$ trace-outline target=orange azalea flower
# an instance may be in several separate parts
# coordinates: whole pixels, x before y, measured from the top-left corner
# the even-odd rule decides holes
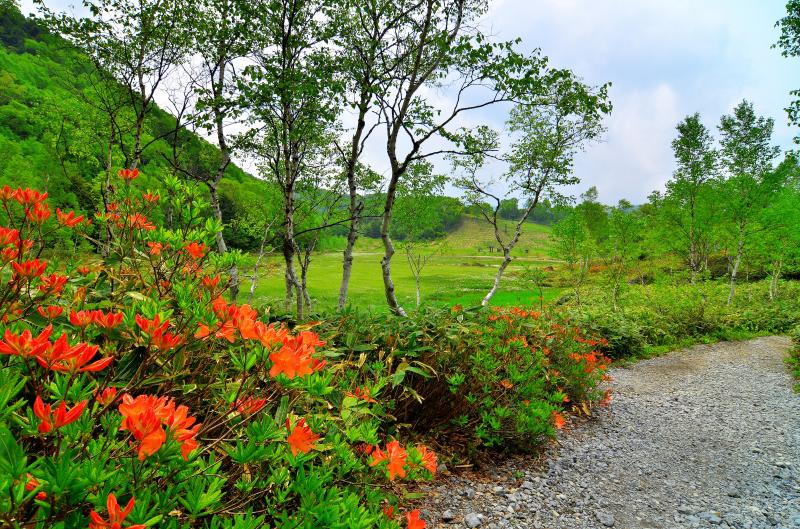
[[[18,278],[32,279],[41,276],[46,271],[47,262],[37,259],[34,259],[22,262],[16,262],[12,263],[15,279]]]
[[[15,198],[15,190],[13,190],[6,184],[3,188],[0,188],[0,200],[6,202]]]
[[[314,448],[313,443],[320,439],[320,435],[314,433],[302,417],[291,431],[287,439],[292,454],[296,456],[298,452],[307,453]],[[288,418],[286,424],[287,429],[291,428]]]
[[[162,412],[166,401],[166,397],[158,398],[146,395],[141,395],[135,398],[128,394],[122,396],[122,402],[119,406],[119,411],[124,417],[120,427],[121,431],[129,431],[139,443],[137,450],[139,460],[143,460],[147,457],[157,452],[166,440],[166,434],[162,426],[162,419],[158,414]]]
[[[56,305],[44,307],[42,306],[37,307],[37,312],[43,317],[49,320],[54,319],[59,316],[63,313],[63,307]]]
[[[67,213],[62,212],[59,208],[56,208],[57,217],[59,224],[69,228],[73,228],[80,224],[84,219],[84,214],[76,217],[74,210]]]
[[[168,429],[172,438],[180,445],[181,454],[184,460],[188,460],[188,456],[198,445],[196,437],[201,427],[201,423],[196,423],[196,418],[188,415],[188,408],[183,405],[175,407],[174,402],[170,399],[165,409],[167,413],[164,418],[164,424]]]
[[[156,256],[159,255],[164,247],[163,243],[153,241],[149,241],[148,240],[147,245],[150,249],[148,254]]]
[[[423,445],[418,445],[416,448],[419,453],[421,458],[421,462],[422,466],[428,470],[431,474],[435,474],[438,467],[436,454]]]
[[[15,229],[11,229],[3,227],[0,227],[0,246],[5,246],[13,244],[18,244],[19,240],[19,231]]]
[[[31,492],[37,489],[41,485],[36,478],[29,473],[27,473],[28,480],[25,485],[25,489],[27,492]],[[41,501],[46,499],[47,495],[45,492],[41,491],[37,493],[36,498]]]
[[[514,386],[513,382],[512,384],[508,379],[504,379],[500,381],[500,385],[505,388],[508,389],[512,389]]]
[[[65,332],[50,346],[36,355],[36,361],[41,365],[54,371],[76,373],[101,371],[110,365],[113,360],[113,356],[102,358],[86,365],[97,353],[99,346],[80,343],[71,347],[67,341],[67,335]]]
[[[236,409],[240,414],[249,416],[255,414],[265,406],[266,402],[266,398],[257,398],[250,396],[238,399],[230,405],[232,409]]]
[[[218,287],[220,280],[220,276],[211,277],[207,275],[202,279],[202,286],[206,289],[212,292]]]
[[[160,195],[158,194],[151,193],[147,192],[142,194],[142,197],[144,201],[151,204],[158,201],[160,199]]]
[[[140,176],[138,169],[122,169],[117,173],[121,178],[127,182],[134,180]]]
[[[92,323],[107,330],[113,329],[121,323],[124,316],[124,313],[111,313],[113,312],[106,313],[101,310],[95,310],[91,312]]]
[[[7,263],[13,261],[18,258],[19,252],[17,248],[9,247],[3,249],[0,253],[0,257],[4,263]]]
[[[103,519],[95,510],[90,511],[90,518],[89,529],[123,529],[123,523],[134,507],[134,498],[132,497],[124,508],[120,509],[116,496],[112,493],[109,493],[106,504],[106,508],[108,515],[108,520]],[[146,529],[145,524],[126,525],[126,529]]]
[[[0,341],[0,353],[27,357],[36,355],[48,348],[51,344],[49,338],[53,329],[52,325],[48,325],[35,339],[30,330],[26,329],[19,335],[14,334],[10,329],[6,329],[4,334],[3,341]]]
[[[25,211],[27,218],[36,224],[42,224],[51,216],[51,212],[48,205],[45,203],[35,203],[32,208],[27,208]]]
[[[67,410],[65,401],[62,401],[54,413],[50,404],[46,405],[38,394],[33,406],[34,415],[41,420],[38,431],[43,434],[67,425],[75,421],[79,418],[86,406],[87,402],[85,400],[75,405],[71,410]]]
[[[79,266],[76,270],[79,274],[84,276],[88,275],[91,271],[91,269],[87,266]]]
[[[303,376],[311,374],[322,368],[322,363],[313,361],[315,360],[310,356],[313,352],[313,348],[303,345],[301,340],[297,337],[292,337],[287,340],[278,352],[273,352],[268,356],[273,363],[269,373],[272,378],[276,377],[283,372],[290,380],[297,376]]]
[[[389,479],[394,480],[396,476],[403,478],[406,476],[405,466],[408,454],[406,450],[402,447],[398,441],[395,440],[390,442],[386,445],[386,452],[376,448],[372,454],[372,459],[369,466],[375,466],[385,460],[388,461],[387,467],[389,474]]]
[[[114,387],[108,387],[103,390],[100,394],[95,397],[95,400],[102,406],[107,406],[113,402],[116,398],[117,393],[117,389]]]
[[[387,504],[383,506],[382,511],[385,516],[391,520],[394,516],[394,508],[391,504]]]
[[[191,257],[198,260],[203,258],[206,253],[206,247],[204,243],[198,243],[194,241],[184,246],[184,247]]]
[[[563,429],[566,424],[566,420],[562,414],[554,410],[552,413],[553,426],[557,429]]]
[[[48,192],[42,193],[38,191],[27,188],[24,190],[17,188],[13,193],[12,198],[20,204],[27,207],[40,203],[46,200],[48,196]]]
[[[420,510],[416,509],[406,514],[407,529],[425,529],[426,524],[420,517]]]
[[[188,459],[188,454],[198,446],[195,438],[201,426],[200,422],[195,424],[196,418],[188,416],[188,407],[180,405],[176,407],[174,401],[165,397],[157,397],[146,395],[140,395],[135,398],[128,394],[124,394],[119,409],[124,418],[120,429],[129,431],[140,444],[137,450],[139,459],[142,460],[158,451],[166,440],[167,435],[162,425],[170,432],[170,437],[180,445],[181,454],[184,459]]]
[[[132,215],[128,215],[126,224],[129,228],[137,230],[141,230],[150,231],[155,230],[155,225],[144,215],[140,213],[136,213]]]
[[[82,310],[77,312],[73,310],[70,311],[69,319],[70,323],[75,326],[83,329],[93,322],[92,311]]]
[[[42,277],[39,287],[40,292],[47,294],[60,294],[62,291],[68,280],[67,276],[52,273],[50,275]]]

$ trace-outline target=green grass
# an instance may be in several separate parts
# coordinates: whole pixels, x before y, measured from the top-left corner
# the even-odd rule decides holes
[[[489,289],[502,258],[498,252],[489,253],[488,246],[495,240],[490,226],[478,218],[466,217],[461,226],[446,237],[443,252],[431,258],[422,275],[421,286],[423,303],[442,305],[461,304],[465,306],[477,305]],[[548,257],[550,228],[526,222],[518,248],[513,254],[516,258],[506,271],[501,288],[492,301],[493,305],[537,304],[539,293],[531,291],[531,285],[519,277],[525,266],[545,266],[555,264]],[[349,297],[351,303],[362,308],[378,311],[386,310],[380,263],[383,254],[380,240],[361,238],[356,248]],[[336,305],[342,270],[342,256],[340,252],[328,252],[314,255],[309,271],[309,291],[318,309],[329,309]],[[283,266],[281,256],[271,256],[265,259],[254,296],[254,303],[280,306],[284,297]],[[414,278],[399,243],[397,252],[393,260],[393,278],[398,299],[403,306],[410,308],[415,304]],[[242,289],[244,297],[249,292],[252,257],[243,266],[244,275]],[[543,301],[548,302],[560,294],[561,288],[546,288]],[[503,229],[513,230],[513,223],[503,221]]]

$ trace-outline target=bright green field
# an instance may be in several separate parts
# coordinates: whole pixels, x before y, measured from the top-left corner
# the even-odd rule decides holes
[[[448,235],[442,252],[432,257],[423,271],[421,285],[423,304],[451,305],[460,304],[467,306],[477,305],[490,287],[502,256],[498,253],[489,253],[488,246],[495,240],[489,226],[477,219],[467,218],[459,229]],[[537,304],[539,293],[531,291],[531,285],[519,277],[526,266],[546,266],[555,264],[549,257],[549,227],[526,223],[521,240],[514,254],[516,258],[506,271],[501,288],[492,300],[493,305]],[[382,254],[380,241],[362,238],[355,254],[349,297],[350,304],[373,310],[386,310],[380,266]],[[318,309],[335,307],[342,274],[342,256],[340,252],[315,254],[309,270],[309,291]],[[253,302],[279,306],[284,298],[283,268],[281,256],[271,256],[264,260]],[[400,244],[393,260],[393,275],[397,296],[402,305],[411,309],[415,302],[414,279]],[[250,291],[249,267],[245,266],[242,290],[243,298]],[[560,289],[550,288],[544,291],[545,303],[560,295]],[[509,222],[503,226],[511,231],[514,225]]]

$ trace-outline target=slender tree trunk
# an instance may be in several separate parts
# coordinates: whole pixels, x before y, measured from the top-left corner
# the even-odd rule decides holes
[[[387,303],[391,311],[396,314],[404,317],[407,315],[405,311],[399,304],[396,297],[394,284],[391,275],[391,260],[395,253],[395,248],[389,233],[392,217],[393,208],[396,196],[397,184],[399,177],[398,173],[395,171],[388,187],[381,228],[381,237],[384,248],[384,255],[381,261],[382,274],[384,285],[384,290]]]
[[[773,270],[772,277],[770,282],[769,291],[769,295],[770,301],[774,301],[777,296],[778,281],[780,277],[782,265],[782,259],[777,259],[779,260],[773,262]]]
[[[358,236],[358,228],[364,205],[359,201],[356,177],[356,170],[359,157],[361,140],[366,126],[365,116],[368,110],[368,103],[372,96],[365,90],[360,93],[359,115],[357,125],[352,138],[350,151],[346,166],[346,174],[349,196],[349,208],[350,220],[346,246],[343,253],[343,263],[342,278],[336,310],[341,311],[346,306],[353,261],[353,252]]]
[[[251,305],[255,292],[260,264],[265,254],[266,244],[268,236],[269,230],[272,224],[271,222],[265,222],[265,228],[263,237],[260,245],[258,257],[255,261],[247,303]]]
[[[230,279],[229,291],[231,302],[235,303],[238,297],[239,289],[239,284],[238,269],[236,265],[232,265],[229,271]],[[212,210],[217,221],[221,224],[223,221],[218,192],[216,185],[209,185]],[[217,250],[221,254],[227,253],[227,247],[222,230],[216,233]]]
[[[511,262],[512,258],[510,254],[510,250],[508,248],[504,248],[504,258],[496,273],[492,287],[488,293],[486,294],[481,303],[482,306],[487,306],[492,298],[498,290],[500,285],[503,274],[505,270]]]
[[[102,187],[102,195],[104,210],[104,214],[108,212],[108,207],[111,194],[111,178],[113,158],[113,146],[114,142],[113,123],[112,118],[111,129],[112,131],[109,140],[105,166],[105,181]],[[110,255],[111,243],[113,236],[110,222],[105,222],[104,239],[101,251],[101,255],[105,260]]]
[[[517,223],[515,227],[515,233],[508,245],[503,244],[496,218],[497,211],[496,209],[493,223],[494,227],[495,238],[503,249],[504,258],[495,276],[493,286],[483,299],[481,303],[482,306],[487,306],[499,288],[502,277],[505,270],[513,259],[510,253],[515,247],[521,236],[522,226],[526,220],[534,210],[538,203],[544,184],[542,184],[537,190],[527,209]],[[545,177],[544,182],[548,181]]]
[[[733,301],[735,293],[735,287],[739,268],[743,252],[744,244],[744,226],[740,226],[739,234],[739,238],[737,246],[737,252],[733,262],[731,270],[730,287],[729,297],[726,304],[730,305]]]

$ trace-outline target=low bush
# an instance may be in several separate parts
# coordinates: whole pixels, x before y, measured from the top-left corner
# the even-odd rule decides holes
[[[542,313],[513,308],[487,310],[465,310],[455,307],[447,310],[426,309],[402,319],[386,315],[371,315],[355,312],[328,318],[318,329],[331,347],[353,362],[363,365],[372,363],[382,371],[386,365],[395,365],[384,393],[390,413],[397,418],[398,424],[435,437],[451,450],[461,450],[462,454],[474,454],[477,449],[528,450],[537,446],[564,424],[566,411],[587,413],[593,404],[609,400],[600,386],[610,361],[596,350],[607,343],[593,334],[585,334],[560,313],[551,311]]]
[[[369,379],[361,366],[337,355],[309,325],[292,328],[269,322],[247,305],[239,306],[222,300],[232,257],[211,254],[208,247],[221,227],[212,221],[199,222],[206,207],[194,187],[171,180],[171,201],[164,205],[157,194],[136,192],[129,182],[137,177],[136,171],[123,171],[107,211],[91,220],[70,212],[50,211],[46,193],[5,187],[0,192],[0,203],[6,215],[0,235],[0,526],[48,529],[156,528],[281,529],[425,527],[417,511],[403,512],[391,480],[429,478],[436,470],[436,456],[422,444],[404,444],[385,406],[374,398],[385,380],[394,380],[398,392],[405,386],[396,368],[365,386],[350,385]],[[99,223],[101,240],[91,240],[108,258],[50,262],[43,243],[52,231],[67,230],[89,237],[88,223]],[[174,230],[159,229],[149,219],[159,207],[172,209]]]
[[[728,287],[726,282],[709,281],[696,284],[671,285],[660,283],[629,288],[622,297],[617,310],[613,310],[607,296],[599,289],[586,296],[580,305],[571,302],[564,305],[565,309],[579,325],[605,337],[609,343],[601,350],[613,359],[640,355],[650,348],[665,348],[697,342],[768,333],[785,333],[800,323],[800,308],[795,301],[800,294],[800,286],[795,282],[782,282],[780,298],[769,300],[768,287],[763,281],[739,285],[733,304],[727,305]]]

